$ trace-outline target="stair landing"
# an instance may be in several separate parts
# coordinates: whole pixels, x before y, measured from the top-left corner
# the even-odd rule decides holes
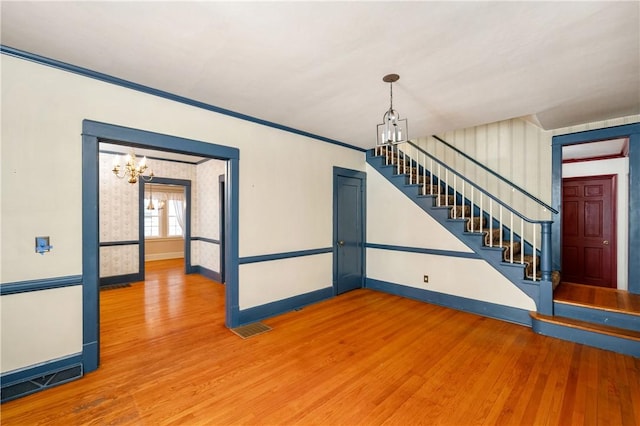
[[[571,305],[595,308],[612,312],[616,312],[640,316],[640,295],[632,294],[625,291],[567,282],[562,282],[554,292],[554,301]]]
[[[554,316],[541,315],[535,312],[531,312],[532,328],[538,333],[606,349],[640,358],[640,295],[631,294],[625,291],[579,284],[563,282],[554,291]]]

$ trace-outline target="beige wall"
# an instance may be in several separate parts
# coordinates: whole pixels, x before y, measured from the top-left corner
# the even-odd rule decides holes
[[[0,214],[2,238],[0,282],[5,283],[78,275],[82,275],[82,180],[82,120],[87,119],[234,147],[240,149],[239,204],[239,251],[241,257],[332,246],[332,193],[333,165],[364,171],[365,159],[361,152],[215,113],[5,55],[0,55],[2,92],[1,167],[2,202]],[[79,287],[47,290],[45,302],[41,291],[2,297],[1,351],[2,373],[82,351],[81,291]],[[322,255],[290,260],[286,267],[295,269],[295,285],[280,281],[269,262],[240,266],[239,305],[243,309],[331,286],[331,266]],[[54,249],[45,255],[34,254],[34,236],[49,235]],[[40,310],[38,320],[48,327],[31,326],[30,312],[39,305],[48,307]],[[57,335],[70,335],[69,339],[51,339]]]

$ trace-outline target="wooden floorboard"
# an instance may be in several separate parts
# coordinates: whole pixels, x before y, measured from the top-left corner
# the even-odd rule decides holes
[[[562,282],[554,292],[554,300],[560,302],[577,305],[601,308],[601,309],[631,314],[640,316],[640,295],[630,293],[626,291],[567,282]]]
[[[551,425],[597,424],[640,425],[640,359],[535,334],[529,328],[368,290],[357,290],[311,306],[263,321],[273,330],[244,340],[224,327],[224,287],[199,275],[183,276],[181,264],[161,260],[147,265],[147,281],[124,288],[101,292],[101,367],[81,379],[1,405],[1,425],[94,425],[309,424],[332,425],[336,424]]]

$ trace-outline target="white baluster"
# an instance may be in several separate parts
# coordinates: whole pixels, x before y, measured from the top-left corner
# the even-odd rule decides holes
[[[501,205],[499,205],[499,239],[501,244],[502,244],[503,238],[503,206]]]
[[[471,201],[470,216],[471,232],[474,232],[474,199],[475,193],[473,185],[471,188]]]
[[[466,195],[465,192],[465,182],[463,179],[461,187],[461,192],[462,196],[461,198],[462,214],[462,218],[464,221],[465,217],[465,208],[464,210],[465,204]]]
[[[492,207],[492,203],[493,199],[489,198],[489,235],[490,237],[489,242],[490,242],[489,246],[493,248],[493,227],[492,229],[493,222]]]
[[[453,206],[454,218],[457,218],[457,196],[456,198],[457,190],[457,174],[454,174],[453,179]]]
[[[510,248],[511,246],[510,253],[510,262],[513,263],[513,249],[514,237],[513,218],[513,212],[510,212]]]
[[[521,227],[520,231],[521,243],[521,264],[525,263],[524,262],[523,257],[524,259],[525,240],[524,231],[524,219],[521,218]]]
[[[533,253],[532,251],[533,258],[532,263],[533,261],[533,281],[537,281],[537,266],[536,245],[536,230],[535,228],[536,224],[533,224],[533,235],[532,239]]]
[[[448,187],[449,189],[448,182],[448,169],[445,169],[445,177],[444,181],[445,191],[445,206],[448,206]]]
[[[481,192],[479,192],[479,198],[480,196],[479,205],[479,231],[482,232],[484,228],[483,227],[483,193]]]
[[[426,157],[426,153],[423,153],[423,190],[422,192],[425,196],[426,194],[426,163],[427,165]]]

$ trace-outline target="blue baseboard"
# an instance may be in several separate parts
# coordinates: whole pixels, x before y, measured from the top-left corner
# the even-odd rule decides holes
[[[145,280],[143,274],[139,273],[133,273],[131,274],[126,274],[114,276],[104,277],[100,278],[99,285],[110,285],[128,283],[141,281]]]
[[[600,309],[568,304],[556,301],[554,304],[554,314],[560,316],[605,325],[632,330],[640,330],[640,316],[618,312],[607,311]]]
[[[533,319],[532,322],[532,327],[535,332],[543,335],[557,338],[586,345],[608,350],[615,352],[640,358],[640,342],[636,340],[631,340],[587,330],[572,327],[555,323]]]
[[[525,310],[467,298],[416,288],[374,279],[366,278],[366,288],[384,292],[420,301],[438,305],[483,316],[510,322],[529,327],[531,327],[532,322],[529,311]]]
[[[220,272],[214,271],[212,270],[199,265],[196,265],[192,267],[192,272],[200,274],[208,278],[217,282],[222,282],[222,280]]]
[[[82,354],[75,354],[69,356],[13,371],[5,373],[0,376],[1,388],[1,401],[2,403],[64,383],[77,379],[83,376],[84,372],[82,361]]]
[[[247,324],[297,309],[324,300],[328,299],[334,296],[334,290],[332,286],[322,289],[270,303],[243,310],[239,311],[239,325]]]

